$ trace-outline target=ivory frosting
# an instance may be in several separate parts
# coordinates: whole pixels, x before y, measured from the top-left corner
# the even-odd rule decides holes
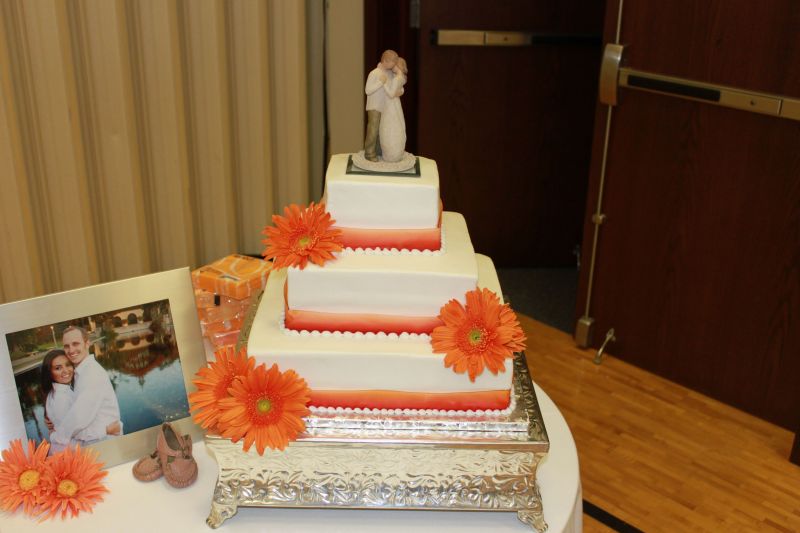
[[[442,305],[454,298],[464,303],[466,292],[475,288],[478,277],[475,255],[463,215],[445,211],[442,215],[442,233],[446,246],[444,253],[410,253],[357,250],[340,253],[334,261],[330,261],[321,266],[309,264],[302,270],[293,267],[288,269],[288,309],[333,313],[360,313],[411,316],[437,316]]]
[[[436,228],[438,223],[440,194],[438,170],[435,161],[420,156],[420,177],[353,174],[346,174],[349,154],[338,154],[332,156],[327,170],[325,194],[326,208],[336,222],[336,226],[351,228],[380,229],[403,229]]]
[[[368,335],[326,335],[319,331],[288,335],[282,331],[282,314],[284,310],[283,286],[286,280],[286,270],[278,270],[271,274],[254,321],[248,341],[248,351],[258,362],[275,363],[282,369],[293,369],[306,380],[311,390],[380,390],[435,393],[510,390],[512,376],[510,359],[506,365],[506,371],[495,375],[486,370],[472,383],[466,374],[457,374],[444,366],[444,355],[433,353],[429,340],[423,336],[398,338]],[[472,254],[472,262],[476,265],[478,286],[485,287],[501,295],[496,272],[490,259],[485,256]],[[394,257],[395,261],[417,257]],[[447,301],[441,300],[439,307]]]

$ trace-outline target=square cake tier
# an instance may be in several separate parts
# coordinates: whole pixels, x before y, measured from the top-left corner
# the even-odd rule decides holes
[[[306,380],[312,391],[312,404],[317,406],[391,408],[461,409],[504,409],[508,404],[512,375],[511,360],[507,362],[506,371],[495,375],[486,370],[472,383],[466,374],[458,374],[444,366],[444,355],[432,352],[429,335],[313,332],[290,331],[283,327],[285,270],[278,270],[271,274],[254,320],[248,341],[248,353],[260,363],[277,364],[281,370],[293,369]],[[475,255],[473,260],[479,273],[478,286],[487,288],[501,295],[499,284],[492,261],[487,256]],[[448,300],[441,300],[440,307]]]
[[[442,217],[443,249],[435,252],[427,251],[346,251],[339,253],[336,259],[320,266],[309,263],[303,270],[293,267],[288,269],[287,302],[290,310],[330,313],[359,313],[410,316],[436,316],[444,303],[455,298],[463,303],[465,293],[475,288],[478,281],[477,263],[464,218],[459,213],[444,212]]]
[[[429,229],[438,227],[440,205],[439,178],[436,162],[419,156],[419,176],[400,173],[386,174],[348,173],[349,154],[332,155],[327,171],[324,200],[328,211],[338,227],[372,229]]]

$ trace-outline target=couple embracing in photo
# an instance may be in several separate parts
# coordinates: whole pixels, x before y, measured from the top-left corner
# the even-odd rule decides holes
[[[47,353],[42,363],[40,381],[45,410],[45,418],[50,434],[51,454],[75,444],[86,446],[123,433],[118,401],[106,371],[89,352],[90,344],[87,331],[79,326],[68,326],[62,334],[63,349],[54,349]]]

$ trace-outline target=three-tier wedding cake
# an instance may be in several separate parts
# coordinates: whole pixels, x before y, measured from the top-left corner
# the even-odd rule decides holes
[[[333,155],[327,170],[325,193],[321,203],[303,211],[295,205],[282,217],[273,217],[277,227],[267,231],[268,257],[275,257],[275,265],[258,308],[248,340],[248,353],[259,362],[276,363],[282,369],[293,369],[306,380],[311,391],[310,407],[318,409],[422,410],[499,413],[509,407],[512,383],[511,354],[522,349],[523,337],[512,311],[502,303],[501,291],[492,259],[474,252],[464,216],[441,208],[438,170],[435,161],[421,157],[410,171],[390,173],[371,172],[355,167],[349,154]]]

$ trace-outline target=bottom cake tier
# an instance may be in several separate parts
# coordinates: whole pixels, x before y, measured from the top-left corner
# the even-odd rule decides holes
[[[485,411],[504,410],[509,406],[512,380],[511,361],[507,362],[505,371],[494,374],[486,370],[472,382],[466,374],[458,374],[444,366],[444,355],[433,352],[428,334],[383,334],[343,332],[295,331],[284,327],[284,298],[285,270],[278,270],[271,274],[252,322],[249,333],[245,332],[248,353],[259,363],[277,364],[281,370],[293,369],[306,380],[312,392],[311,406],[369,409],[419,409],[453,411]],[[496,274],[491,261],[483,256],[478,256],[479,272],[478,285],[500,293]]]
[[[236,514],[239,507],[259,507],[511,511],[524,523],[541,532],[546,530],[541,497],[536,479],[538,465],[548,452],[550,445],[524,355],[518,352],[514,359],[513,411],[495,419],[469,419],[457,416],[444,418],[422,414],[414,416],[387,416],[379,414],[313,414],[305,419],[306,430],[283,451],[268,451],[260,457],[253,448],[245,453],[241,444],[220,437],[206,436],[207,448],[216,459],[219,469],[208,524],[215,528]]]

